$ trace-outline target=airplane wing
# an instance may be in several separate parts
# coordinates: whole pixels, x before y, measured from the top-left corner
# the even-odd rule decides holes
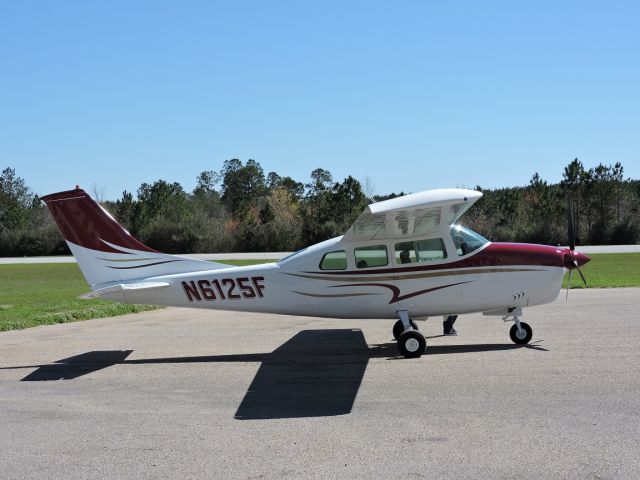
[[[403,239],[420,236],[438,231],[445,226],[452,224],[470,208],[476,201],[482,197],[482,193],[477,191],[464,189],[440,189],[420,192],[403,196],[369,205],[344,235],[342,241],[346,242],[376,240]]]

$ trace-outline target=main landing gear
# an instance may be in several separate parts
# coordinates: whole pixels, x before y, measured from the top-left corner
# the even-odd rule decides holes
[[[509,315],[503,317],[504,321],[514,320],[514,324],[511,328],[509,334],[512,341],[517,344],[528,344],[532,337],[532,328],[527,323],[519,321],[522,314],[522,308],[517,308]]]
[[[405,329],[403,325],[401,320],[397,320],[399,321],[396,321],[393,327],[393,336],[395,340],[398,340],[400,336],[404,331]],[[416,325],[414,321],[410,319],[409,322],[410,322],[410,326],[415,330],[419,330],[418,326]]]
[[[410,319],[407,310],[401,310],[397,312],[399,319],[394,325],[393,330],[394,338],[396,338],[399,352],[406,358],[416,358],[421,356],[426,350],[426,340],[422,334],[418,331],[418,326]]]

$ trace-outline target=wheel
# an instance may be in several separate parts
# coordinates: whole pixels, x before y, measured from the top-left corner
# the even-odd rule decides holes
[[[426,341],[423,335],[419,332],[415,330],[410,330],[402,333],[400,336],[397,343],[399,352],[406,358],[416,358],[421,356],[426,351]]]
[[[401,321],[399,320],[394,324],[393,329],[393,336],[396,341],[404,330],[404,328]],[[418,326],[415,324],[413,320],[410,320],[410,324],[414,330],[419,330]]]
[[[520,321],[520,325],[523,331],[519,332],[518,331],[517,325],[513,325],[510,330],[510,337],[513,342],[517,344],[528,344],[532,337],[532,328],[526,323]]]

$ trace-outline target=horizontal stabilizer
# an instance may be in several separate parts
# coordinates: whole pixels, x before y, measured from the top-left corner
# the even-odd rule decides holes
[[[171,284],[167,282],[141,282],[137,283],[118,284],[96,290],[80,296],[81,299],[90,299],[106,297],[112,298],[114,296],[123,295],[128,291],[143,291],[156,290],[168,287]]]

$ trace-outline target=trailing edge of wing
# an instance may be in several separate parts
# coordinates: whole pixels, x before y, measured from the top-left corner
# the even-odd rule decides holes
[[[88,299],[99,298],[108,295],[110,296],[114,294],[123,293],[127,291],[143,291],[156,290],[168,287],[170,284],[166,282],[141,282],[139,283],[118,284],[96,290],[80,296],[81,299]]]

